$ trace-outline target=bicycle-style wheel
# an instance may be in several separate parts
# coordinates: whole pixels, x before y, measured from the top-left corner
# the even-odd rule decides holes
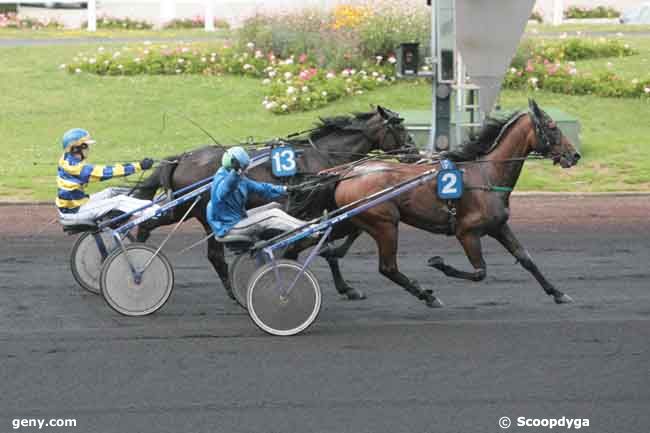
[[[248,286],[247,302],[249,314],[254,323],[261,329],[270,334],[278,336],[289,336],[297,334],[307,329],[314,321],[320,312],[322,299],[321,292],[317,279],[312,272],[307,269],[303,269],[301,264],[295,261],[282,259],[265,265],[259,269],[251,276]],[[295,284],[288,293],[284,292],[295,280]]]
[[[116,242],[112,237],[109,232],[84,232],[78,237],[73,246],[70,258],[70,265],[73,276],[76,281],[81,287],[94,294],[100,294],[101,292],[99,280],[103,262],[118,246]],[[123,242],[128,243],[130,239],[124,238]]]
[[[255,255],[246,252],[237,256],[236,256],[230,268],[230,282],[233,294],[239,305],[245,309],[247,309],[247,301],[248,283],[251,277],[265,262],[262,258],[262,252]]]
[[[119,313],[128,316],[142,316],[152,314],[161,308],[168,300],[173,289],[174,281],[173,269],[168,259],[160,252],[156,253],[156,249],[146,245],[135,244],[127,246],[124,250],[118,249],[107,258],[102,268],[100,283],[102,294],[109,306]],[[129,260],[137,272],[142,272],[138,278],[133,274]],[[151,261],[145,270],[141,271],[149,261]]]

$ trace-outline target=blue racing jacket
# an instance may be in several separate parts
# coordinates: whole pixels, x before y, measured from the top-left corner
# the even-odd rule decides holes
[[[247,216],[245,208],[249,192],[255,193],[270,201],[287,194],[284,186],[274,185],[269,183],[257,182],[239,174],[234,170],[228,170],[222,167],[214,175],[211,192],[211,200],[207,208],[207,218],[216,236],[221,237],[228,233],[231,228]]]

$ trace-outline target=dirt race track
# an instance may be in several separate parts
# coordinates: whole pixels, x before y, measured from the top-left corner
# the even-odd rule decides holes
[[[400,262],[403,272],[435,291],[447,307],[433,311],[378,274],[374,245],[368,237],[361,238],[341,267],[350,282],[368,293],[370,299],[353,303],[339,299],[322,260],[313,267],[324,291],[324,307],[315,324],[303,335],[286,339],[268,337],[255,327],[245,312],[226,297],[204,256],[203,247],[178,257],[175,253],[201,236],[195,225],[184,229],[168,249],[176,274],[176,288],[165,308],[147,318],[125,318],[112,311],[101,298],[77,288],[68,268],[68,255],[73,241],[54,224],[32,237],[54,215],[49,207],[1,206],[0,214],[0,431],[12,431],[13,418],[76,418],[77,428],[42,428],[49,432],[270,432],[389,432],[497,432],[499,417],[512,418],[511,432],[544,432],[549,428],[517,427],[517,417],[590,419],[581,431],[611,433],[648,433],[650,426],[650,199],[646,196],[567,198],[518,196],[513,201],[513,227],[548,278],[577,301],[573,305],[557,306],[494,240],[483,241],[489,276],[481,284],[452,280],[424,265],[430,256],[440,255],[453,265],[470,268],[455,238],[436,237],[404,227],[400,241]]]

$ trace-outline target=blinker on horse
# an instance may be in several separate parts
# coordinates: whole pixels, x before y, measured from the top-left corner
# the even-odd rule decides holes
[[[423,289],[418,282],[409,278],[400,271],[396,260],[398,245],[398,225],[400,221],[417,228],[436,234],[449,234],[451,221],[453,223],[452,233],[459,240],[474,270],[465,272],[447,264],[438,256],[429,259],[428,264],[448,276],[473,281],[482,281],[486,275],[486,265],[482,253],[481,238],[487,235],[497,240],[535,277],[547,295],[552,296],[557,304],[572,302],[571,298],[551,284],[540,271],[530,255],[514,234],[508,224],[510,193],[516,184],[526,159],[530,153],[536,153],[565,168],[573,167],[580,159],[580,155],[550,117],[531,99],[529,112],[518,114],[503,122],[490,121],[475,141],[469,143],[459,152],[445,154],[447,158],[454,160],[463,173],[465,192],[461,198],[452,203],[439,199],[435,182],[423,185],[354,217],[352,223],[370,234],[378,246],[379,272],[431,307],[443,306],[430,289]],[[382,162],[369,162],[356,167],[343,178],[333,192],[336,207],[341,207],[430,170],[431,164],[412,165]]]

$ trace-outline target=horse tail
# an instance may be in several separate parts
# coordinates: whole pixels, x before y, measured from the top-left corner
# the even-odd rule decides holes
[[[133,193],[133,197],[151,200],[155,196],[157,189],[162,188],[168,192],[172,191],[172,177],[182,155],[165,158],[164,162],[154,169],[153,173],[137,185]]]

